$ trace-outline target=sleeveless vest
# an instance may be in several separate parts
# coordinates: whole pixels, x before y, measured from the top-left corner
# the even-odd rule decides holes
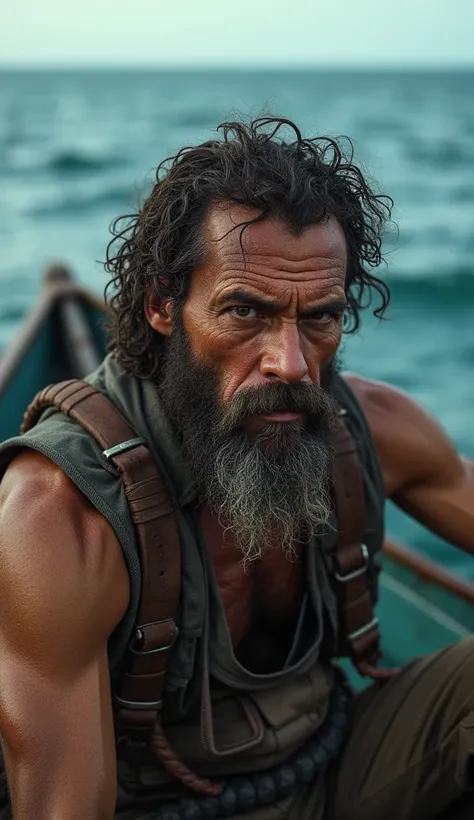
[[[334,589],[332,555],[338,530],[334,514],[320,543],[308,545],[305,552],[307,587],[290,651],[282,669],[268,675],[255,675],[238,663],[232,649],[216,579],[195,517],[196,487],[187,470],[153,385],[124,373],[112,356],[108,356],[99,369],[87,380],[112,401],[139,436],[145,439],[174,502],[180,537],[182,568],[182,588],[178,617],[179,637],[171,651],[167,668],[163,720],[172,747],[195,771],[215,775],[267,768],[284,759],[314,734],[324,721],[336,672],[329,660],[341,650],[337,645],[337,603]],[[130,578],[131,595],[127,613],[109,641],[109,654],[112,682],[120,675],[120,664],[132,632],[138,607],[140,573],[136,537],[122,483],[114,468],[103,459],[100,448],[78,424],[51,409],[30,432],[0,445],[0,477],[20,447],[38,450],[57,464],[109,521],[121,543]],[[336,397],[345,412],[347,425],[356,443],[363,476],[366,505],[366,525],[364,541],[372,558],[382,546],[384,487],[377,454],[363,414],[354,395],[342,378],[336,379]],[[210,696],[213,714],[214,738],[203,738],[200,729],[200,708],[205,668],[213,681]],[[169,785],[169,776],[143,759],[143,771],[148,771],[149,786]],[[264,732],[258,743],[251,744],[251,713],[258,714]],[[248,740],[246,752],[217,756],[212,747],[228,747]],[[372,594],[376,597],[376,572],[373,560],[369,565]],[[119,757],[119,769],[128,777],[127,761]]]

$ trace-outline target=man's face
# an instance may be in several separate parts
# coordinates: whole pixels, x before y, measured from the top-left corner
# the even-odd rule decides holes
[[[337,416],[337,407],[329,392],[333,361],[341,336],[346,258],[344,234],[336,221],[311,227],[296,239],[282,222],[267,221],[249,227],[243,234],[244,256],[235,225],[255,215],[246,208],[215,209],[206,221],[205,234],[210,253],[206,263],[194,273],[190,291],[181,314],[176,316],[166,348],[159,391],[202,494],[234,536],[246,564],[278,544],[291,556],[297,541],[316,534],[327,519],[330,508],[327,492],[331,465],[330,433]]]
[[[297,238],[282,221],[266,220],[246,228],[242,240],[245,256],[240,246],[240,229],[231,230],[244,221],[257,215],[251,209],[236,206],[229,208],[213,208],[205,223],[205,239],[209,254],[207,260],[193,275],[190,291],[183,309],[182,322],[196,359],[215,368],[219,378],[220,399],[223,405],[248,388],[262,388],[271,383],[320,385],[323,371],[333,358],[341,339],[342,315],[345,303],[345,282],[347,255],[344,232],[335,219],[308,228]]]

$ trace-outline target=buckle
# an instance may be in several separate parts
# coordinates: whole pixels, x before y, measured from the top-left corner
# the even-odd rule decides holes
[[[365,544],[361,544],[361,550],[363,555],[364,561],[364,565],[350,573],[343,575],[336,572],[335,571],[334,576],[338,582],[342,583],[346,583],[360,576],[366,572],[367,565],[369,561],[369,552],[367,547]]]
[[[156,654],[167,651],[173,647],[179,635],[179,629],[175,623],[174,626],[171,642],[164,646],[160,646],[154,649],[144,650],[139,649],[137,645],[142,641],[144,641],[145,637],[142,630],[148,627],[161,624],[169,623],[173,622],[173,617],[143,624],[141,627],[137,627],[134,638],[129,646],[131,652],[137,655],[149,655]]]
[[[346,636],[348,641],[352,643],[356,641],[370,632],[374,629],[378,627],[379,623],[378,618],[374,617],[372,620],[354,632],[350,633]]]

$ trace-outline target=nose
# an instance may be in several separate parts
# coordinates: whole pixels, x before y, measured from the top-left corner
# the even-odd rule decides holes
[[[264,351],[261,357],[260,364],[261,375],[268,379],[279,380],[288,384],[298,383],[306,379],[308,375],[308,366],[302,350],[299,329],[297,323],[291,322],[283,322],[279,328],[273,330],[266,340]]]

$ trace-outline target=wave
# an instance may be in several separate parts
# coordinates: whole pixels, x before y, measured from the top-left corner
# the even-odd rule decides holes
[[[413,163],[431,167],[438,171],[450,169],[470,169],[474,158],[471,146],[468,147],[459,140],[441,140],[437,142],[431,143],[416,138],[411,135],[409,140],[405,141],[405,153],[407,158]]]
[[[386,281],[391,291],[393,304],[398,301],[413,302],[421,302],[431,307],[455,306],[464,307],[474,311],[474,269],[460,268],[450,273],[439,275],[433,275],[429,273],[411,276],[406,275],[386,277]]]
[[[30,140],[21,145],[14,145],[15,150],[12,156],[8,157],[6,153],[0,152],[0,161],[2,174],[17,176],[29,175],[33,173],[48,173],[58,178],[70,179],[82,175],[95,175],[113,168],[124,168],[130,164],[128,159],[115,155],[104,156],[72,151],[61,151],[51,155],[42,153]]]
[[[45,164],[45,168],[61,174],[69,174],[78,173],[86,171],[97,171],[106,169],[114,166],[127,164],[125,160],[116,156],[96,156],[72,150],[65,150],[56,154]]]
[[[11,323],[13,322],[17,322],[23,319],[25,312],[25,306],[7,306],[0,311],[0,323],[5,322]]]

